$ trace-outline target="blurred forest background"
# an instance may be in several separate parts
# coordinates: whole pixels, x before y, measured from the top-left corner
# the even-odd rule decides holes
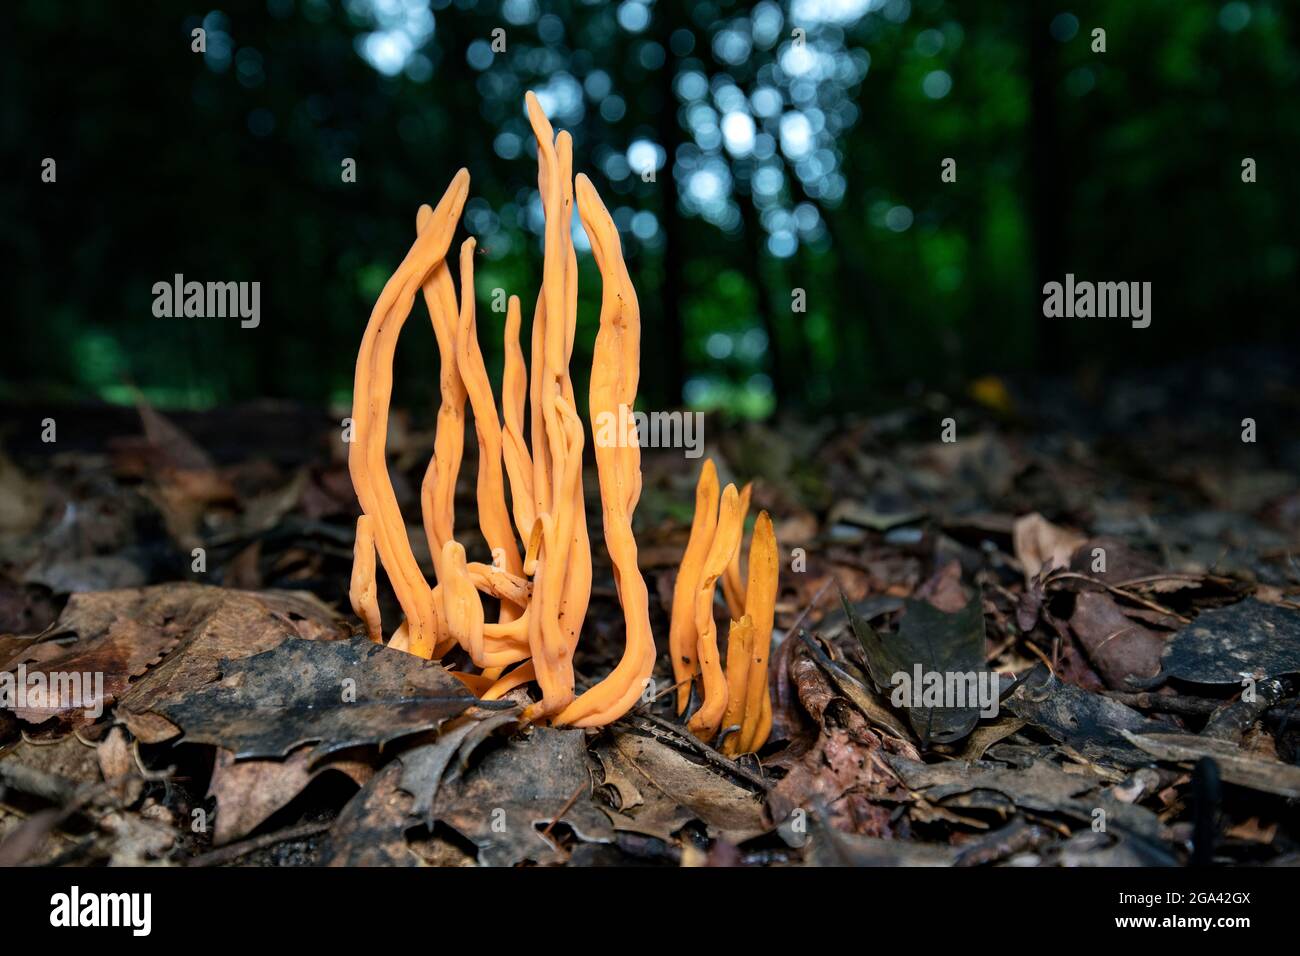
[[[460,165],[474,177],[463,227],[478,238],[479,323],[490,369],[499,377],[501,318],[488,307],[493,287],[521,294],[530,318],[541,266],[540,205],[522,94],[535,89],[556,125],[573,132],[576,158],[614,209],[644,313],[643,403],[652,409],[684,404],[760,418],[777,406],[818,415],[896,401],[908,383],[959,389],[978,377],[1143,367],[1242,345],[1294,345],[1300,132],[1300,5],[1279,0],[987,0],[696,0],[221,0],[220,6],[19,0],[6,5],[1,246],[11,276],[0,362],[0,401],[130,401],[136,388],[160,407],[200,408],[264,397],[347,403],[358,342],[377,293],[411,242],[417,204],[436,201]],[[1043,320],[1041,285],[1069,272],[1082,279],[1153,282],[1153,325],[1138,331],[1121,320]],[[188,280],[261,282],[261,326],[243,330],[236,319],[154,318],[152,286],[178,273]],[[436,352],[427,323],[412,319],[398,352],[398,399],[433,416]],[[578,226],[582,286],[575,377],[586,377],[601,288]],[[40,182],[43,158],[57,159],[57,183]],[[1258,183],[1242,183],[1242,158],[1256,159]],[[206,53],[191,52],[191,30],[206,29]],[[957,182],[941,182],[941,162],[957,160]],[[807,313],[791,311],[793,289],[806,290]],[[343,182],[341,164],[356,159],[356,183]],[[1106,30],[1105,53],[1092,51],[1094,28]],[[491,49],[494,29],[504,29],[505,52]]]

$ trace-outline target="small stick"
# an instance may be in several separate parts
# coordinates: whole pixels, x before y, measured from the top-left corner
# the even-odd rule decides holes
[[[795,635],[808,615],[819,603],[836,579],[832,573],[796,619],[791,628],[787,628],[772,660],[773,666],[769,671],[769,685],[775,684],[771,688],[775,699],[774,706],[787,707],[794,692],[789,676],[790,657],[797,640],[790,640]]]
[[[236,860],[258,850],[283,842],[313,836],[327,831],[331,827],[331,822],[316,822],[296,825],[279,831],[242,841],[202,854],[191,859],[186,865],[196,867],[219,865]]]
[[[710,763],[742,779],[766,792],[771,789],[771,784],[763,778],[749,771],[720,753],[679,726],[651,714],[639,713],[628,714],[625,719],[634,717],[648,722],[679,737],[690,745]]]
[[[541,837],[559,848],[550,837],[551,832],[556,823],[573,807],[585,789],[589,786],[589,782],[583,782],[575,790],[552,820],[548,824],[546,828],[541,832]]]
[[[798,630],[807,616],[819,603],[831,585],[837,583],[835,576],[831,574],[814,596],[808,605],[804,608],[791,626],[784,630],[787,637]]]
[[[1191,623],[1191,619],[1177,613],[1172,610],[1157,603],[1120,587],[1077,572],[1059,572],[1054,574],[1048,583],[1061,580],[1072,579],[1082,580],[1097,585],[1114,594],[1137,603],[1149,609],[1165,615],[1171,616],[1185,624]]]
[[[1164,695],[1145,692],[1133,693],[1106,690],[1101,692],[1104,696],[1137,709],[1190,716],[1205,716],[1214,712],[1223,701],[1213,699],[1179,695]]]
[[[70,781],[63,777],[14,761],[0,762],[0,794],[7,787],[19,792],[42,798],[50,802],[62,805],[71,803],[77,795],[77,787]]]
[[[687,677],[668,687],[656,694],[647,702],[637,709],[637,713],[644,707],[655,702],[662,697],[672,692],[681,686],[688,683],[693,679],[693,675]]]
[[[1026,642],[1027,648],[1039,658],[1042,662],[1047,667],[1053,678],[1057,676],[1052,663],[1047,657],[1041,649],[1031,642]]]

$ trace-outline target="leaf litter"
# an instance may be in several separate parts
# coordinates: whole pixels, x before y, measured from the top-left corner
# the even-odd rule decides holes
[[[1028,432],[969,408],[955,412],[969,438],[950,446],[927,435],[923,417],[909,411],[848,422],[841,433],[755,425],[719,433],[715,455],[724,474],[755,479],[755,504],[772,512],[783,556],[772,663],[772,735],[760,753],[726,757],[682,731],[667,696],[648,697],[626,718],[598,732],[519,726],[522,696],[485,706],[445,667],[366,642],[345,601],[355,507],[340,458],[258,453],[254,434],[245,461],[218,460],[162,414],[144,406],[98,454],[81,452],[42,472],[37,450],[0,458],[0,484],[12,491],[0,516],[0,674],[102,673],[102,690],[75,707],[35,698],[0,710],[0,861],[29,863],[583,865],[594,861],[670,865],[703,861],[747,865],[1169,865],[1199,852],[1226,863],[1286,858],[1300,842],[1289,801],[1299,797],[1300,574],[1288,555],[1299,547],[1300,483],[1280,469],[1252,484],[1232,456],[1197,458],[1198,475],[1171,467],[1155,495],[1151,476],[1179,456],[1178,438],[1155,433],[1129,442],[1122,431]],[[672,685],[662,645],[692,483],[670,451],[647,449],[639,536],[660,649],[655,688]],[[969,706],[897,706],[894,676],[921,672],[997,675],[997,714]],[[618,661],[621,624],[609,570],[600,557],[579,681],[594,682]],[[394,427],[395,486],[405,508],[418,493],[422,432]],[[1208,848],[1192,790],[1208,763],[1220,778]],[[459,518],[474,526],[472,489],[458,490]],[[206,549],[207,570],[189,568],[193,547]],[[392,593],[380,589],[386,617],[397,615]]]

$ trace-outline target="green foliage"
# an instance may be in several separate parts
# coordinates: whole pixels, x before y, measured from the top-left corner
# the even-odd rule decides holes
[[[433,1],[431,33],[418,14],[394,21],[368,0],[239,0],[210,13],[155,2],[127,17],[108,3],[15,4],[3,119],[14,171],[0,186],[12,282],[9,345],[0,355],[5,397],[82,396],[129,401],[134,386],[163,404],[200,405],[266,396],[325,401],[347,396],[357,342],[377,293],[411,241],[417,204],[436,200],[458,166],[474,176],[466,228],[478,237],[479,324],[491,373],[500,376],[502,316],[489,309],[493,287],[522,295],[526,336],[540,271],[540,241],[530,217],[537,177],[521,105],[524,89],[548,89],[561,112],[578,157],[615,210],[645,318],[643,401],[648,408],[687,403],[763,417],[777,404],[820,410],[863,407],[913,378],[947,386],[979,374],[1102,362],[1141,362],[1244,340],[1287,341],[1296,258],[1297,63],[1300,14],[1278,0],[1216,4],[1090,0],[1074,5],[892,0],[838,23],[804,20],[808,50],[834,68],[809,93],[791,64],[791,3]],[[1104,324],[1043,325],[1040,285],[1067,272],[1101,280],[1152,280],[1156,312],[1151,329],[1130,335]],[[149,289],[178,272],[191,279],[262,282],[262,325],[246,331],[227,319],[155,319]],[[436,354],[420,304],[398,351],[397,399],[430,410],[436,390]],[[780,115],[763,118],[756,103],[773,88],[783,95],[777,114],[843,124],[833,136],[816,134],[821,175],[787,143]],[[599,306],[599,279],[584,252],[576,372],[584,377]],[[737,110],[774,135],[772,155],[730,150],[717,132]],[[663,151],[654,182],[628,170],[630,148],[641,140]],[[376,37],[415,38],[394,66],[376,58]],[[483,54],[495,28],[506,28],[507,53]],[[190,52],[190,30],[208,28],[208,54]],[[1241,183],[1242,157],[1258,161],[1258,183]],[[40,162],[57,158],[58,183],[40,182]],[[701,175],[727,180],[712,207]],[[1091,52],[1090,31],[1107,29],[1107,53]],[[957,159],[957,182],[940,181],[943,158]],[[356,159],[357,182],[342,182],[343,159]],[[793,288],[806,291],[807,312],[791,311]]]

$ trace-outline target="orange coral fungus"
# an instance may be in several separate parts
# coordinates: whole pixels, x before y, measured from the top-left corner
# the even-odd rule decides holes
[[[727,701],[726,682],[719,655],[713,606],[717,582],[724,572],[741,533],[739,497],[734,484],[730,484],[723,490],[714,536],[701,568],[699,584],[695,593],[695,624],[697,636],[696,650],[703,684],[703,702],[688,723],[689,729],[702,739],[712,739],[719,727]]]
[[[704,559],[712,542],[716,525],[719,490],[715,466],[711,459],[706,459],[697,483],[695,510],[688,541],[675,584],[671,612],[669,641],[672,666],[677,687],[677,713],[684,714],[690,700],[690,682],[697,671],[695,611],[695,596]]]
[[[349,470],[364,514],[373,518],[375,547],[404,614],[408,646],[414,654],[431,657],[437,637],[432,593],[413,555],[385,461],[385,445],[392,384],[392,363],[398,334],[409,315],[416,291],[443,262],[468,193],[469,173],[463,169],[456,176],[436,209],[420,216],[423,222],[414,245],[383,289],[370,317],[359,351],[354,384],[353,439],[349,454]]]
[[[376,591],[375,573],[376,569],[373,518],[363,514],[357,520],[353,568],[350,589],[350,601],[355,613],[364,622],[368,635],[373,642],[382,643],[382,626]]]
[[[542,698],[525,710],[525,719],[598,727],[626,714],[648,684],[655,658],[647,589],[639,568],[630,522],[642,488],[638,436],[595,449],[604,518],[604,535],[625,620],[626,647],[621,661],[608,676],[575,700],[572,662],[590,599],[592,568],[582,477],[585,434],[569,369],[577,327],[577,261],[570,230],[576,200],[605,287],[588,399],[591,416],[628,416],[635,402],[640,362],[640,313],[612,218],[589,180],[573,176],[573,142],[566,132],[555,134],[535,95],[528,93],[525,108],[538,145],[538,183],[545,223],[543,278],[534,313],[529,368],[521,346],[520,298],[509,296],[504,332],[504,361],[500,415],[478,341],[472,237],[460,249],[458,292],[446,255],[468,193],[469,174],[460,171],[436,209],[419,209],[416,242],[380,295],[361,343],[354,387],[354,440],[348,461],[360,506],[350,600],[374,640],[384,639],[375,586],[376,554],[393,587],[404,616],[388,643],[427,658],[461,647],[478,672],[455,672],[465,685],[489,700],[533,681]],[[438,346],[440,403],[433,452],[420,491],[423,522],[437,584],[431,588],[415,560],[386,466],[385,446],[394,350],[418,289],[422,290]],[[478,446],[478,525],[493,562],[470,562],[454,525],[454,498],[462,457],[467,402],[472,412]],[[501,602],[497,621],[485,621],[482,593]]]
[[[766,685],[778,582],[778,556],[774,530],[768,512],[760,512],[750,541],[747,582],[740,584],[739,557],[751,485],[738,495],[731,484],[718,499],[716,470],[711,460],[705,460],[697,487],[696,510],[674,590],[670,636],[675,676],[678,680],[678,711],[683,713],[690,699],[690,683],[697,668],[702,680],[702,703],[687,725],[698,736],[709,741],[721,730],[725,734],[721,747],[726,755],[758,750],[765,743],[771,726],[771,707]],[[725,670],[720,660],[713,607],[718,578],[722,578],[726,601],[731,615]]]
[[[614,222],[589,178],[573,175],[572,139],[563,131],[556,136],[535,95],[527,94],[527,114],[538,145],[538,184],[545,224],[542,286],[534,310],[529,368],[521,346],[520,300],[509,296],[504,329],[504,361],[500,415],[478,340],[474,290],[474,238],[459,248],[459,296],[446,256],[468,193],[469,175],[460,170],[435,210],[423,205],[417,215],[417,238],[374,306],[357,358],[349,468],[362,510],[358,523],[349,600],[373,640],[384,640],[376,590],[376,555],[391,583],[404,617],[388,644],[426,658],[441,657],[458,646],[476,669],[452,672],[475,693],[492,700],[535,682],[542,698],[525,709],[524,718],[582,727],[603,726],[628,712],[648,686],[656,657],[645,585],[631,523],[642,489],[640,445],[633,418],[640,366],[640,313]],[[690,702],[691,680],[700,673],[702,704],[688,724],[696,735],[711,740],[723,726],[728,754],[761,748],[772,723],[766,683],[777,583],[776,543],[769,517],[760,513],[748,553],[748,578],[742,582],[740,551],[752,487],[719,489],[716,468],[706,460],[697,486],[695,516],[673,596],[669,640],[681,714]],[[577,323],[577,263],[571,231],[575,202],[604,286],[587,402],[591,420],[608,436],[607,422],[630,423],[631,430],[594,443],[605,541],[624,618],[626,648],[614,671],[575,699],[573,661],[591,593],[592,561],[581,472],[586,438],[570,373]],[[422,290],[440,355],[438,428],[419,498],[437,585],[431,588],[416,562],[387,470],[385,448],[395,346],[417,292]],[[478,526],[492,563],[471,562],[455,529],[454,497],[462,459],[467,403],[472,411],[478,448]],[[718,648],[713,604],[720,580],[732,616],[725,673]],[[497,621],[486,621],[482,593],[501,604]]]
[[[723,752],[729,754],[740,752],[736,741],[742,735],[744,710],[747,702],[750,662],[753,647],[754,631],[752,619],[747,615],[731,620],[728,636],[725,672],[727,691],[727,702],[722,721],[723,732],[726,736],[722,748]]]
[[[637,564],[637,550],[630,519],[640,493],[640,447],[635,433],[596,443],[595,449],[602,502],[604,536],[625,618],[626,640],[624,655],[612,674],[561,711],[557,723],[598,727],[626,712],[644,690],[653,669],[655,652],[650,626],[647,588]],[[640,323],[638,303],[621,253],[620,242],[613,220],[588,178],[578,176],[580,217],[590,240],[604,286],[599,330],[594,347],[589,404],[592,422],[623,421],[630,412],[638,384]]]
[[[745,602],[745,587],[742,579],[740,557],[742,543],[738,540],[736,549],[733,553],[723,578],[724,597],[733,620],[743,616]],[[742,528],[748,516],[752,491],[752,482],[746,484],[740,491],[741,520]]]
[[[471,238],[462,245],[461,256],[462,283],[461,312],[458,332],[456,361],[473,410],[479,453],[477,492],[480,529],[492,552],[495,563],[503,570],[515,575],[522,574],[522,562],[506,503],[502,465],[502,432],[486,368],[477,338],[473,292],[473,253],[476,242]],[[523,609],[511,601],[507,601],[501,608],[503,621],[513,620]]]
[[[746,698],[743,709],[743,724],[737,752],[758,751],[766,742],[771,723],[770,697],[768,691],[768,666],[778,585],[779,569],[776,537],[771,519],[766,511],[761,511],[755,524],[749,552],[745,610],[754,627],[751,648]]]

